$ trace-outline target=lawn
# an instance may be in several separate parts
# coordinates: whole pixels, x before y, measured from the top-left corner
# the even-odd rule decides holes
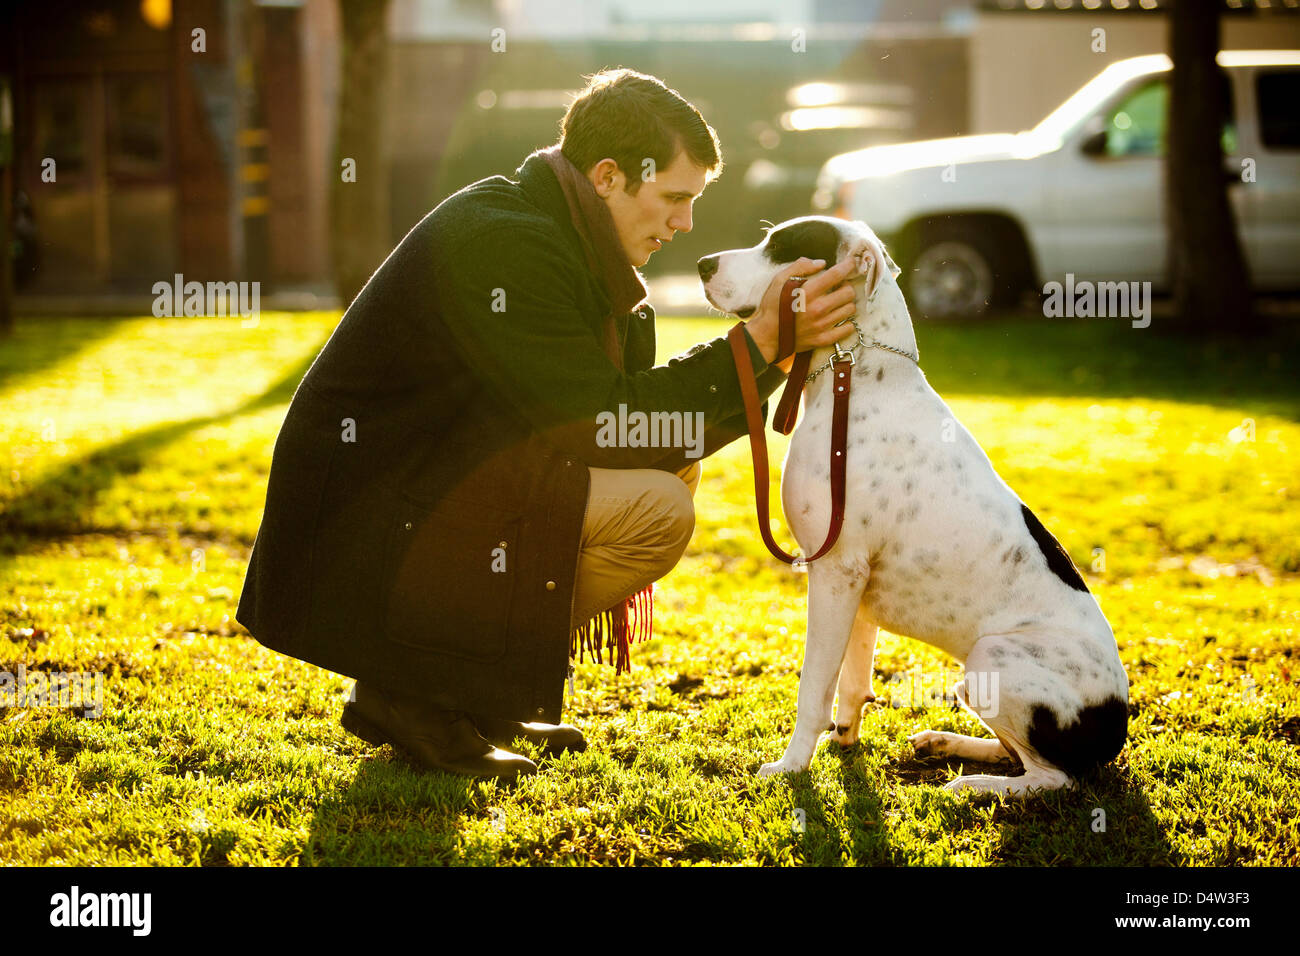
[[[263,649],[233,620],[250,546],[259,523],[273,442],[293,390],[339,315],[271,313],[252,329],[222,318],[25,320],[0,353],[0,671],[102,673],[102,716],[65,706],[0,709],[0,864],[866,864],[1295,865],[1300,862],[1300,661],[1293,660],[1300,614],[1300,332],[1240,346],[1170,340],[1117,323],[1004,316],[977,326],[921,326],[921,366],[1006,479],[1071,553],[1112,624],[1132,683],[1129,743],[1118,759],[1075,789],[1017,802],[946,794],[938,786],[963,771],[958,761],[915,759],[905,737],[925,727],[983,732],[945,697],[959,669],[928,645],[882,632],[861,745],[845,753],[824,742],[807,774],[759,780],[757,766],[780,755],[794,723],[807,580],[769,558],[755,532],[748,446],[739,441],[704,463],[694,539],[680,565],[656,586],[655,641],[634,647],[631,675],[582,664],[565,716],[588,734],[589,750],[550,761],[514,788],[413,769],[388,748],[372,749],[337,724],[350,680]],[[659,320],[661,359],[725,331],[727,320]],[[775,480],[785,441],[772,437]]]

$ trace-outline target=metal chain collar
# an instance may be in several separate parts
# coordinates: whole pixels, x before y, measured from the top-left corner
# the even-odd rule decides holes
[[[836,359],[848,355],[852,365],[853,355],[862,345],[890,351],[910,359],[919,366],[919,356],[910,352],[894,347],[874,339],[867,341],[855,319],[849,319],[857,333],[857,337],[853,344],[844,350],[837,341],[834,345],[834,351],[829,359],[806,377],[805,386],[809,384],[819,375],[831,367]]]

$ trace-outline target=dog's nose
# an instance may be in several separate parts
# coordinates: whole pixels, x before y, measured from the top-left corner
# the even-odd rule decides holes
[[[702,281],[706,282],[716,273],[719,263],[719,257],[716,255],[700,258],[697,263],[699,274]]]

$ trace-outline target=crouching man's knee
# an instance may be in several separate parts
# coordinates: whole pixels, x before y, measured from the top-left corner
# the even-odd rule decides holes
[[[693,494],[687,484],[677,475],[666,472],[656,472],[657,477],[648,492],[651,497],[648,503],[656,517],[656,549],[659,553],[660,574],[665,574],[676,565],[685,551],[694,531],[695,517]]]

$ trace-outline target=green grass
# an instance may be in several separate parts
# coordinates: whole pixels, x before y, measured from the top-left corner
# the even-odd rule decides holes
[[[757,766],[780,755],[794,721],[807,583],[767,556],[755,532],[747,444],[739,441],[704,463],[694,540],[681,564],[657,586],[654,642],[634,647],[632,675],[583,664],[567,716],[588,734],[589,750],[548,762],[514,789],[411,768],[386,748],[369,748],[337,725],[351,681],[261,648],[233,619],[250,545],[259,523],[272,444],[294,387],[337,320],[337,314],[267,314],[253,330],[223,319],[24,320],[0,354],[0,669],[103,673],[103,716],[33,706],[0,710],[0,864],[909,864],[1294,865],[1300,862],[1300,662],[1293,661],[1300,604],[1300,396],[1294,379],[1300,335],[1288,331],[1263,345],[1211,346],[1163,339],[1117,324],[1001,318],[979,326],[921,326],[923,368],[1011,485],[1071,552],[1112,623],[1132,682],[1131,740],[1119,759],[1076,789],[1017,802],[946,794],[938,786],[963,770],[956,761],[915,760],[905,737],[927,727],[983,732],[941,696],[958,673],[951,660],[920,642],[882,633],[875,662],[878,700],[863,717],[863,743],[847,753],[823,744],[807,774],[756,779]],[[659,320],[662,358],[724,331],[728,321]],[[785,441],[771,437],[775,480]]]

